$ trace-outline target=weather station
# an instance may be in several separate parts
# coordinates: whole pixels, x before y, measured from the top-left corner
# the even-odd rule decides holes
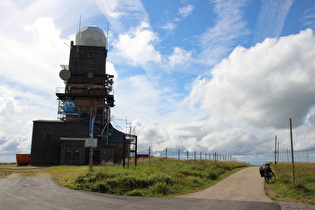
[[[130,157],[131,152],[136,154],[137,146],[137,136],[134,134],[127,134],[114,128],[111,123],[111,110],[115,105],[113,89],[114,80],[114,76],[106,73],[107,44],[108,42],[106,36],[100,28],[95,26],[85,26],[80,29],[76,36],[76,42],[71,41],[69,65],[61,65],[61,70],[58,76],[64,81],[65,87],[55,89],[58,100],[58,121],[34,121],[31,155],[31,160],[32,164],[56,164],[57,162],[61,164],[85,164],[92,161],[98,164],[110,162],[125,162],[125,159]],[[87,141],[95,138],[95,144],[88,148],[85,146]],[[91,152],[93,155],[93,160],[91,160]],[[46,145],[50,145],[49,150]]]

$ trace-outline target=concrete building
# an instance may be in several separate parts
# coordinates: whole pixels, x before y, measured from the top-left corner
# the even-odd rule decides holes
[[[103,32],[100,28],[92,26],[84,26],[78,33],[76,37],[76,43],[71,42],[69,65],[62,65],[62,69],[59,74],[60,78],[65,81],[65,87],[57,89],[56,94],[58,98],[58,121],[34,121],[31,152],[31,161],[32,165],[64,164],[87,164],[90,150],[86,146],[87,139],[92,140],[96,143],[93,150],[93,159],[94,163],[118,162],[123,162],[134,152],[137,157],[137,136],[131,133],[127,134],[117,130],[112,126],[110,112],[111,108],[115,106],[112,86],[114,82],[114,76],[106,73],[107,40]]]

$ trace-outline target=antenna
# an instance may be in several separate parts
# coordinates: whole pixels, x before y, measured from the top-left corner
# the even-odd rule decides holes
[[[80,35],[78,36],[80,36],[78,40],[77,38],[77,46],[78,44],[77,51],[78,54],[79,50],[79,41],[81,38],[81,32]],[[78,34],[80,32],[81,26],[81,15],[80,13],[79,25]]]
[[[107,46],[107,51],[108,49],[109,43],[108,39],[109,40],[108,34],[109,32],[109,22],[107,20],[107,38],[106,36],[107,40],[107,44],[106,42]]]

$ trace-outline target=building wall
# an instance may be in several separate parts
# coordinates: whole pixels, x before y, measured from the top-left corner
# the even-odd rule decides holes
[[[83,165],[87,162],[88,156],[88,148],[85,147],[85,141],[83,140],[61,140],[61,147],[60,164],[71,165]]]
[[[60,137],[72,137],[85,138],[89,136],[88,130],[89,124],[85,122],[76,122],[54,121],[33,121],[33,131],[31,151],[31,165],[51,165],[60,164],[61,150],[61,144]]]
[[[53,121],[33,121],[33,131],[31,151],[31,165],[55,165],[62,164],[77,165],[88,164],[88,159],[89,153],[88,148],[85,148],[85,140],[61,140],[61,138],[85,138],[89,137],[89,122]],[[117,130],[110,125],[110,130],[111,134],[107,146],[105,142],[99,143],[98,148],[95,149],[94,156],[94,163],[122,162],[124,155],[124,146],[125,134]],[[129,144],[126,143],[125,148],[125,154],[127,158],[129,154]]]

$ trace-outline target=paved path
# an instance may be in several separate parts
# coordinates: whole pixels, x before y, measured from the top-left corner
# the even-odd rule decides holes
[[[264,179],[259,176],[258,167],[250,167],[252,168],[247,168],[240,171],[230,176],[213,186],[203,191],[198,192],[181,196],[179,197],[192,198],[208,199],[231,200],[248,201],[269,202],[273,202],[265,195],[264,186]]]
[[[134,197],[104,194],[87,192],[69,189],[58,185],[48,177],[24,177],[10,176],[10,178],[0,179],[0,209],[4,210],[8,209],[12,210],[23,209],[59,209],[114,209],[120,209],[124,210],[129,209],[150,209],[154,210],[165,209],[196,210],[200,209],[233,210],[239,209],[244,210],[255,209],[278,210],[281,208],[275,203],[269,202],[245,201],[233,200],[230,198],[212,198],[206,198],[188,197],[154,198]],[[245,176],[249,175],[248,174],[245,169]],[[254,173],[258,174],[258,170]],[[247,180],[246,177],[243,181]],[[251,186],[246,187],[251,188]]]

